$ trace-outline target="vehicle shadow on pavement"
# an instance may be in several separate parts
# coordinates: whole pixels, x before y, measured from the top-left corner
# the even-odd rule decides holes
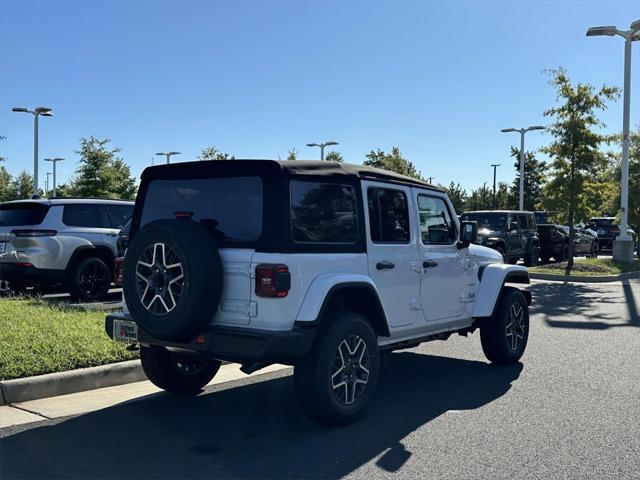
[[[401,443],[406,436],[449,410],[476,409],[493,401],[506,393],[522,371],[522,364],[505,367],[497,367],[481,362],[403,352],[384,355],[378,392],[367,413],[358,423],[347,427],[332,429],[313,423],[302,414],[295,401],[291,376],[209,393],[194,398],[159,394],[66,420],[51,426],[36,427],[4,438],[0,449],[0,474],[1,478],[274,478],[340,478],[379,456],[377,466],[388,471],[397,471],[412,454]]]
[[[619,284],[624,296],[624,300],[620,300],[617,295],[607,295],[600,289],[598,284],[578,283],[540,283],[529,286],[533,299],[533,304],[530,309],[531,314],[542,314],[547,325],[557,328],[572,328],[594,330],[604,330],[616,327],[627,327],[640,326],[640,317],[633,293],[633,286],[626,280]]]

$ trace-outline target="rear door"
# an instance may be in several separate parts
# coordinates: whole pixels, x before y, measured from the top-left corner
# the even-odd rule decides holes
[[[509,214],[507,218],[507,230],[508,256],[513,257],[518,256],[522,256],[523,254],[521,235],[518,222],[518,216],[515,214]]]
[[[415,210],[413,202],[411,188],[402,186],[368,181],[362,181],[364,191],[363,196],[367,204],[366,212],[368,265],[369,273],[375,284],[389,323],[393,327],[400,327],[414,324],[419,317],[420,301],[419,295],[420,281],[420,269],[414,216],[409,213]]]

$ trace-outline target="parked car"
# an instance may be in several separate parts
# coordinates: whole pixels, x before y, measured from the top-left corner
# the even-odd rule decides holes
[[[197,392],[216,375],[222,360],[241,363],[244,373],[251,373],[272,363],[294,365],[294,389],[303,409],[314,419],[331,424],[346,424],[360,416],[374,394],[380,370],[380,352],[412,347],[426,341],[447,339],[453,333],[466,335],[479,328],[482,347],[488,359],[497,364],[512,364],[521,358],[528,339],[530,293],[504,283],[529,283],[526,267],[506,265],[495,251],[475,245],[476,223],[458,222],[445,191],[414,179],[383,170],[333,162],[236,160],[230,161],[180,163],[147,168],[143,174],[131,224],[131,235],[125,258],[123,288],[126,310],[106,317],[106,331],[112,339],[140,344],[141,363],[148,378],[160,388],[174,392]]]
[[[123,278],[124,256],[128,245],[131,222],[129,218],[125,224],[119,232],[116,238],[116,245],[117,249],[116,257],[114,260],[114,267],[113,284],[121,287]]]
[[[616,222],[615,217],[594,217],[588,220],[588,226],[592,229],[596,231],[599,242],[599,251],[612,251],[614,239],[620,235],[620,227]],[[637,235],[631,226],[627,231],[628,235],[634,240],[634,252],[637,248]]]
[[[113,277],[113,260],[116,254],[116,237],[120,229],[132,212],[134,202],[114,200],[81,198],[67,199],[46,199],[13,201],[0,204],[0,277],[8,288],[19,292],[30,286],[47,288],[56,285],[63,285],[77,300],[90,301],[102,298],[107,292]]]
[[[568,227],[549,224],[537,225],[538,234],[540,245],[540,258],[543,263],[548,263],[552,256],[557,263],[563,261],[568,257],[569,243],[569,236]],[[587,230],[577,227],[575,228],[574,251],[574,256],[584,255],[593,257],[597,257],[598,253],[598,241],[597,236],[593,235]]]
[[[472,221],[478,223],[478,244],[494,249],[502,255],[506,262],[514,264],[521,258],[527,266],[537,265],[539,260],[539,241],[536,226],[536,222],[533,212],[519,211],[473,211],[464,213],[461,217],[462,221]]]

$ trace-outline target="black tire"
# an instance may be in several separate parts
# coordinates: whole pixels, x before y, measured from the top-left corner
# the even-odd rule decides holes
[[[161,347],[152,346],[150,347],[141,347],[140,352],[141,364],[146,375],[153,384],[166,391],[178,393],[197,393],[214,378],[221,365],[221,361],[201,356],[171,352]]]
[[[540,257],[541,262],[544,264],[549,263],[551,258],[548,254],[541,254]]]
[[[590,255],[591,258],[597,258],[598,256],[598,242],[593,242],[591,246]]]
[[[527,301],[523,294],[517,289],[509,287],[504,289],[499,303],[493,316],[482,323],[480,330],[482,348],[487,359],[493,363],[507,365],[515,363],[522,357],[527,344],[529,332],[529,315]],[[521,316],[515,325],[512,326],[511,317],[521,311]],[[513,336],[518,332],[518,336]]]
[[[319,332],[311,352],[305,360],[295,365],[294,374],[294,382],[297,398],[302,408],[309,417],[318,422],[329,425],[344,425],[354,422],[364,413],[365,409],[376,389],[379,375],[379,353],[376,334],[369,323],[362,315],[355,313],[341,313],[326,329]],[[340,370],[340,364],[348,354],[351,361]],[[344,389],[339,385],[344,382]]]
[[[75,264],[71,271],[68,283],[68,288],[72,299],[83,302],[94,302],[103,299],[107,294],[112,282],[112,275],[111,270],[102,259],[95,257],[88,257]]]
[[[160,220],[149,223],[134,236],[130,244],[125,258],[123,290],[127,305],[134,319],[145,332],[159,339],[175,341],[188,341],[204,328],[216,312],[221,298],[223,279],[222,263],[212,235],[203,226],[188,219],[174,220]]]
[[[527,267],[537,266],[539,263],[539,247],[535,244],[530,247],[528,254],[525,257],[524,262]]]
[[[558,255],[554,257],[557,262],[561,262],[565,261],[568,257],[568,244],[564,243],[561,251]]]

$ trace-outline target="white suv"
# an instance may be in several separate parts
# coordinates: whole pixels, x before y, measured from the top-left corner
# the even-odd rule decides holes
[[[12,201],[0,204],[0,290],[20,291],[30,285],[44,288],[59,284],[63,285],[77,299],[87,301],[99,299],[106,294],[113,278],[113,264],[116,251],[116,238],[120,229],[131,215],[134,202],[128,201],[83,198],[79,199],[52,198],[48,199]]]
[[[377,386],[380,352],[413,347],[425,341],[445,339],[453,333],[465,335],[480,327],[483,350],[490,361],[506,365],[520,360],[528,340],[530,293],[504,283],[530,283],[526,267],[504,264],[498,252],[472,244],[478,229],[474,222],[459,223],[444,191],[420,181],[378,169],[332,162],[235,160],[185,163],[146,168],[132,218],[130,243],[125,257],[123,290],[128,310],[106,317],[106,332],[114,339],[141,344],[141,363],[151,382],[168,391],[197,392],[214,377],[222,360],[241,363],[246,374],[272,363],[292,364],[297,395],[305,411],[313,418],[332,425],[353,422],[362,412]]]

